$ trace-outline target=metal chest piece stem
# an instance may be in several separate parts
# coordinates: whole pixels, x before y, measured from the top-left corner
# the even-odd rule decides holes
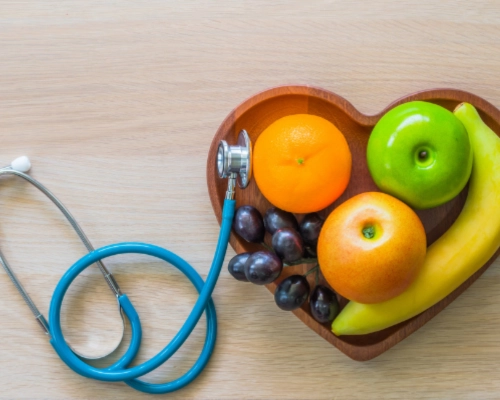
[[[229,146],[225,140],[221,140],[218,148],[216,161],[218,174],[220,178],[230,178],[235,176],[239,187],[243,189],[247,187],[252,177],[252,144],[249,135],[245,130],[241,130],[238,137],[237,146]]]

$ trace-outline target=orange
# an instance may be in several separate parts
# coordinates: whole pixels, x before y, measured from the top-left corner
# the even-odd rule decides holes
[[[348,299],[367,304],[386,301],[404,292],[416,277],[424,262],[426,251],[426,237],[424,228],[419,218],[413,210],[401,201],[387,194],[376,192],[370,192],[358,195],[348,200],[335,209],[327,218],[322,228],[318,242],[317,254],[322,274],[333,289]]]
[[[351,167],[351,154],[345,137],[332,123],[323,118],[307,114],[298,114],[284,117],[277,120],[264,130],[258,138],[254,146],[253,163],[254,176],[258,187],[266,199],[275,206],[286,211],[297,213],[307,213],[321,210],[329,205],[339,197],[345,190],[350,179]]]

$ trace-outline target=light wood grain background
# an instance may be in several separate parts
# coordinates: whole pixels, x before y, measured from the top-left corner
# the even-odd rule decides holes
[[[206,277],[219,231],[206,190],[205,165],[209,145],[219,124],[233,107],[254,93],[271,86],[293,83],[318,85],[344,96],[363,112],[374,113],[399,96],[425,88],[448,87],[471,91],[500,107],[500,2],[496,1],[247,1],[3,1],[0,5],[0,163],[7,164],[15,157],[26,153],[33,161],[32,175],[46,184],[73,212],[96,247],[119,241],[144,241],[164,246],[185,258]],[[291,314],[278,310],[266,288],[235,282],[224,269],[214,295],[219,318],[219,335],[216,350],[205,372],[193,384],[169,398],[496,398],[500,397],[500,262],[496,262],[467,292],[423,328],[379,358],[366,363],[353,362],[307,328]],[[124,385],[95,382],[76,375],[59,360],[3,271],[0,275],[0,398],[147,398]],[[56,209],[30,186],[16,179],[2,178],[0,185],[0,246],[45,314],[53,291],[62,273],[85,251]],[[157,353],[174,335],[191,309],[197,295],[181,275],[157,260],[139,256],[119,256],[106,262],[141,314],[145,335],[138,363]],[[90,270],[76,282],[65,305],[65,333],[81,351],[93,352],[110,348],[116,341],[120,326],[113,299],[98,272]],[[200,326],[174,359],[144,379],[159,383],[176,377],[188,369],[201,349],[205,326]],[[235,254],[230,248],[227,259]]]

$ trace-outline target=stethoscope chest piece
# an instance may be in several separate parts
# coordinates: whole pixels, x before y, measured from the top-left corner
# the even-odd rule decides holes
[[[252,176],[252,144],[249,135],[245,130],[241,130],[238,137],[237,145],[233,146],[229,146],[226,141],[222,140],[220,141],[217,154],[217,167],[219,178],[228,178],[232,173],[237,175],[237,180],[239,188],[245,188],[247,187]]]

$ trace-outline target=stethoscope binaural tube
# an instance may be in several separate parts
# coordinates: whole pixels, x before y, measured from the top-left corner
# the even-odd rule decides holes
[[[49,325],[52,338],[51,343],[55,350],[61,358],[72,370],[86,377],[104,381],[124,381],[133,388],[147,393],[167,393],[180,389],[195,379],[204,368],[210,357],[215,344],[217,328],[216,314],[215,309],[211,296],[221,270],[229,240],[235,208],[235,200],[225,199],[223,208],[221,228],[216,250],[210,271],[205,283],[196,271],[184,260],[170,251],[157,246],[140,243],[123,243],[106,246],[89,253],[74,264],[62,277],[56,288],[51,302],[49,314]],[[135,253],[144,254],[156,257],[168,262],[185,274],[200,293],[199,297],[185,323],[167,346],[155,356],[142,364],[127,369],[125,361],[121,360],[109,367],[102,369],[90,366],[74,354],[67,344],[62,333],[60,319],[61,308],[64,296],[74,279],[85,269],[97,261],[111,256],[126,253]],[[182,345],[189,336],[205,310],[207,311],[207,333],[205,343],[199,358],[193,367],[183,376],[171,382],[160,384],[152,384],[135,379],[156,369],[170,358]],[[132,347],[141,344],[134,331],[134,325],[139,326],[139,320],[136,313],[137,318],[129,315],[132,328],[133,340],[129,348],[130,355],[133,351]],[[129,309],[129,299],[123,294],[119,299],[125,312]]]
[[[40,182],[27,174],[31,167],[31,163],[27,156],[23,156],[15,159],[10,165],[0,169],[0,176],[16,176],[21,178],[35,187],[47,197],[61,212],[70,224],[88,251],[93,251],[94,248],[83,231],[76,220],[60,200]],[[117,299],[119,312],[122,322],[122,329],[120,341],[110,352],[96,356],[91,356],[83,354],[72,348],[71,351],[81,358],[89,360],[96,360],[104,358],[110,355],[119,347],[123,340],[125,329],[125,317],[126,313],[121,306],[118,297],[122,295],[120,288],[113,276],[103,263],[99,259],[96,263],[110,289]],[[2,252],[0,250],[0,264],[3,268],[22,297],[32,312],[38,323],[45,333],[50,336],[50,330],[47,321],[19,280]],[[132,353],[133,347],[123,357],[124,361],[134,358],[138,348]],[[131,315],[136,313],[131,304],[128,309]],[[140,324],[136,328],[136,332],[141,332]]]

